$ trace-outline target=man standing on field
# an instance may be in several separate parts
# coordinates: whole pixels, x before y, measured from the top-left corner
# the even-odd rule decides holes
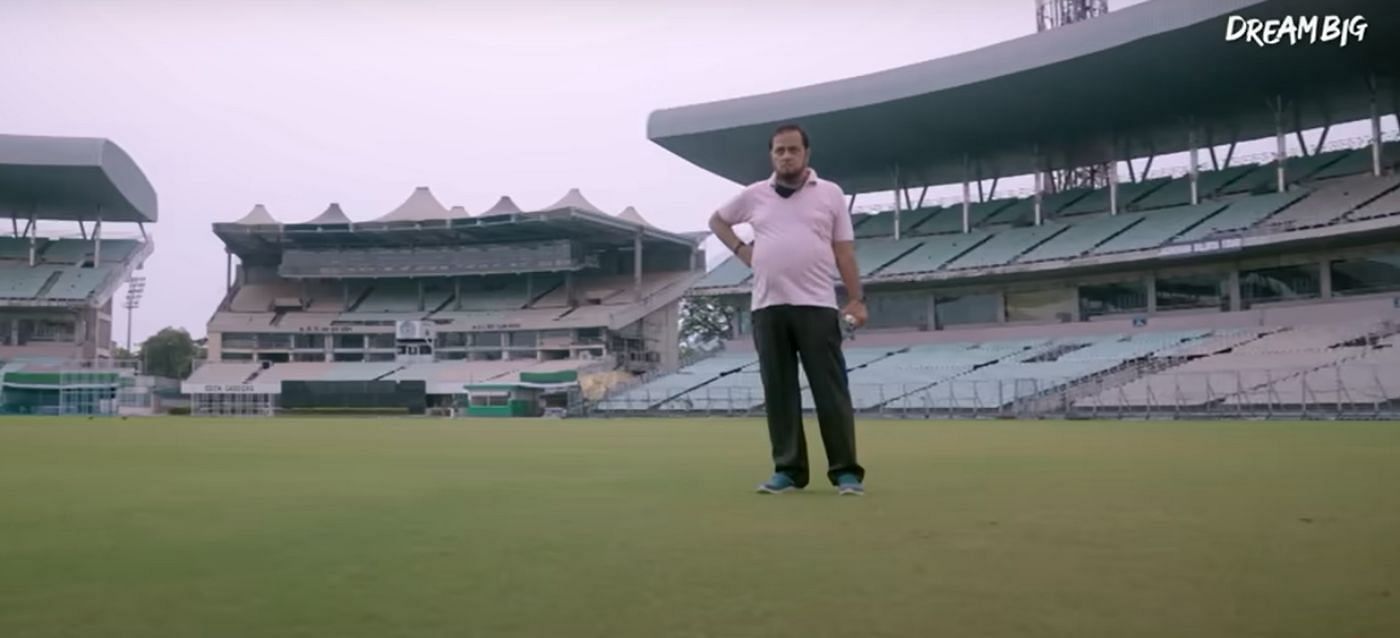
[[[809,481],[808,453],[803,431],[798,366],[799,357],[811,388],[828,462],[828,478],[841,495],[863,495],[864,469],[857,463],[853,411],[842,349],[842,317],[849,317],[853,328],[863,326],[868,319],[854,249],[854,232],[842,189],[833,182],[823,180],[809,167],[810,143],[806,132],[794,124],[778,127],[768,142],[774,174],[768,179],[749,186],[713,214],[708,225],[714,234],[753,270],[752,331],[760,365],[775,472],[758,490],[762,493],[776,494],[805,488]],[[849,302],[838,314],[833,280],[839,269]],[[733,231],[734,224],[749,223],[755,229],[754,243],[744,243]]]

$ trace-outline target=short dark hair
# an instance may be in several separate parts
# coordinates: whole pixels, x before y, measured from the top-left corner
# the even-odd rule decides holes
[[[801,137],[804,150],[810,148],[810,141],[807,132],[797,124],[790,123],[781,125],[775,129],[770,137],[769,150],[772,150],[773,144],[773,140],[777,135],[788,132],[798,132]]]

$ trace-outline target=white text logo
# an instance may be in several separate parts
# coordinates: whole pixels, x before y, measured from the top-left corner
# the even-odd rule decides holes
[[[1336,42],[1338,46],[1343,47],[1353,40],[1359,42],[1363,40],[1368,26],[1364,17],[1359,15],[1347,18],[1334,15],[1320,16],[1289,16],[1279,19],[1246,18],[1232,14],[1227,20],[1226,41],[1231,42],[1239,40],[1259,46],[1276,45],[1286,41],[1288,45]]]

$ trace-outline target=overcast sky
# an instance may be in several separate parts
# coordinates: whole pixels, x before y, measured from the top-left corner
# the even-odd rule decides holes
[[[737,189],[646,141],[645,118],[655,109],[794,87],[941,57],[1034,32],[1034,0],[567,0],[455,1],[281,0],[163,1],[153,0],[0,0],[0,130],[7,133],[107,137],[133,155],[160,195],[155,254],[146,264],[147,292],[134,324],[136,341],[166,325],[182,326],[199,337],[223,293],[224,256],[209,224],[236,219],[260,202],[282,221],[309,220],[334,200],[356,221],[377,217],[403,201],[415,186],[426,185],[448,206],[460,204],[475,214],[508,193],[525,209],[548,205],[573,186],[609,213],[632,205],[657,226],[676,231],[700,230],[714,207]],[[115,336],[125,332],[125,315],[117,313]],[[1137,3],[1111,0],[1114,9]]]

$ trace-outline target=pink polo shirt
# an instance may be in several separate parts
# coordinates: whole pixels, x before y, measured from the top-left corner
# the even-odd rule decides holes
[[[773,188],[776,176],[750,185],[718,210],[719,218],[732,225],[748,223],[754,228],[752,310],[783,304],[837,308],[834,282],[838,274],[832,245],[833,241],[851,241],[855,238],[843,191],[836,183],[819,179],[815,171],[810,169],[806,183],[788,198],[781,197]]]

